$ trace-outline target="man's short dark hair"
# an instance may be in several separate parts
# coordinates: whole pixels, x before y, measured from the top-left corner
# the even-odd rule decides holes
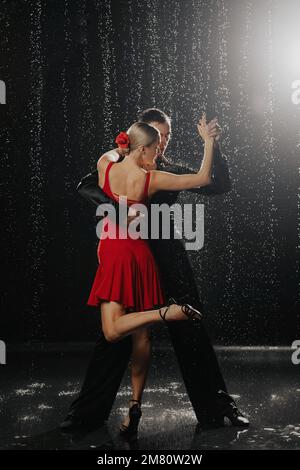
[[[170,124],[170,117],[167,115],[161,110],[157,108],[148,108],[140,113],[138,120],[141,121],[148,123],[153,122],[166,123]]]

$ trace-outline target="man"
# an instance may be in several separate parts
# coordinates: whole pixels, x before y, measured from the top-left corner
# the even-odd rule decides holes
[[[168,322],[167,326],[189,398],[201,427],[215,427],[224,425],[224,418],[227,417],[233,425],[247,427],[249,422],[238,409],[234,401],[227,391],[214,350],[207,335],[203,322],[199,322],[196,326],[188,321],[184,322]],[[108,418],[132,351],[131,337],[127,336],[117,343],[108,343],[101,329],[96,345],[79,397],[72,403],[68,414],[61,426],[62,431],[71,431],[83,425],[99,425]],[[192,270],[183,245],[179,239],[168,239],[148,240],[159,267],[167,298],[174,297],[181,303],[188,303],[201,311],[202,308]],[[150,108],[141,113],[139,120],[155,126],[161,134],[160,153],[157,163],[157,169],[179,174],[192,173],[191,169],[174,163],[165,157],[165,151],[170,140],[171,130],[170,118],[158,108]],[[212,182],[209,186],[188,190],[193,193],[205,195],[220,194],[229,191],[231,187],[227,163],[220,150],[217,137],[213,167]],[[96,170],[84,178],[77,187],[79,193],[94,204],[109,203],[116,205],[98,186],[98,174]],[[151,203],[159,204],[166,203],[171,205],[176,202],[179,192],[160,191],[151,199]],[[174,219],[171,218],[171,234],[174,233]],[[215,121],[211,121],[210,126],[216,126]]]

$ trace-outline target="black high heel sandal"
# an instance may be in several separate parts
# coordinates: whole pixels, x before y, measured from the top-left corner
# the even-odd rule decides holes
[[[129,400],[137,403],[133,405],[129,408],[129,423],[127,427],[125,424],[121,423],[119,431],[122,436],[131,438],[137,436],[138,427],[140,419],[142,415],[141,406],[141,401],[132,399]]]
[[[175,304],[180,306],[182,310],[183,313],[187,316],[189,320],[194,321],[198,321],[203,319],[203,314],[188,304],[181,304],[177,302],[174,298],[169,298],[167,307],[163,314],[162,315],[161,309],[159,309],[159,313],[161,317],[165,322],[170,322],[165,318],[171,304]]]

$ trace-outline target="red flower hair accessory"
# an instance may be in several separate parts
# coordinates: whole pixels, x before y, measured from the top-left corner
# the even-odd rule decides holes
[[[128,148],[130,143],[128,134],[125,132],[120,132],[116,138],[115,141],[118,145],[119,147],[124,148]]]

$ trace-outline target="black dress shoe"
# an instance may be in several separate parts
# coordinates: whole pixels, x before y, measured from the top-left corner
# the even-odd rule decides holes
[[[216,416],[212,416],[203,418],[198,422],[197,427],[198,428],[203,430],[214,429],[225,426],[224,418],[227,418],[230,422],[232,426],[242,427],[245,428],[249,427],[249,421],[239,410],[234,402],[228,404],[224,411]]]
[[[227,419],[231,422],[232,426],[247,427],[249,426],[249,420],[241,413],[232,397],[228,393],[223,390],[219,390],[217,393],[217,400],[218,408],[217,406],[218,411],[217,415]]]
[[[77,418],[73,415],[72,414],[68,414],[62,423],[60,423],[60,431],[68,433],[68,432],[72,433],[74,432],[83,430],[88,431],[94,430],[104,425],[104,421],[88,421]]]
[[[61,431],[66,432],[72,432],[80,427],[81,424],[79,420],[75,420],[73,416],[71,415],[67,415],[63,421],[61,422],[59,426]]]
[[[249,421],[240,411],[235,404],[236,403],[230,403],[223,413],[221,414],[225,417],[223,418],[228,418],[232,425],[232,426],[247,427],[250,425]]]
[[[213,417],[206,417],[197,422],[197,431],[205,430],[216,429],[222,427],[224,427],[224,417],[222,416],[215,417],[217,416]]]

